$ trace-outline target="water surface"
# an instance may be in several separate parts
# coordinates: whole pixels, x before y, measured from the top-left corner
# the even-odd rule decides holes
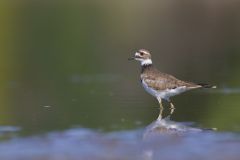
[[[137,0],[127,1],[84,1],[66,0],[58,1],[3,1],[0,6],[0,152],[0,159],[59,159],[194,159],[238,159],[239,155],[240,107],[240,65],[239,24],[240,14],[239,4],[236,0],[196,1],[187,0],[183,2],[165,0],[153,2]],[[132,55],[140,48],[151,50],[154,64],[161,71],[175,75],[179,79],[200,83],[208,83],[219,86],[217,89],[207,89],[191,91],[175,97],[172,100],[176,108],[175,113],[170,119],[178,124],[192,124],[193,130],[201,132],[185,133],[185,127],[180,128],[182,134],[176,136],[168,133],[150,136],[151,138],[143,140],[144,130],[158,118],[159,107],[156,99],[145,92],[140,84],[139,77],[140,67],[138,63],[126,61]],[[217,131],[201,131],[206,128],[217,128]],[[169,104],[164,103],[166,117]],[[169,129],[173,132],[177,129]]]

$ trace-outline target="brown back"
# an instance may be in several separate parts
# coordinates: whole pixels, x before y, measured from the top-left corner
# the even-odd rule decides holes
[[[189,82],[186,82],[178,79],[171,75],[164,73],[162,73],[156,69],[153,65],[149,65],[147,66],[142,66],[141,76],[141,80],[144,80],[145,84],[146,82],[148,86],[157,90],[176,89],[174,88],[185,86],[189,88],[190,89],[198,88],[202,86]]]

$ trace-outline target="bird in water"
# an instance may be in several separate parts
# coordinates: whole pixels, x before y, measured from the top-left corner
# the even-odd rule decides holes
[[[163,109],[162,100],[165,100],[170,103],[170,115],[172,115],[175,109],[174,105],[173,104],[170,99],[172,97],[187,91],[199,88],[216,88],[216,86],[208,85],[210,84],[198,83],[194,83],[181,80],[180,80],[173,76],[165,73],[160,72],[159,70],[154,67],[152,62],[151,55],[149,51],[144,49],[141,49],[137,51],[133,57],[129,58],[129,60],[135,60],[140,62],[141,64],[141,76],[140,74],[141,83],[144,89],[158,100],[160,107],[160,113],[158,117],[158,119],[162,120],[162,115]]]

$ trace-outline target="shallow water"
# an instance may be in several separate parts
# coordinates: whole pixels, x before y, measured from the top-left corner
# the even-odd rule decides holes
[[[239,159],[240,105],[240,64],[239,25],[240,13],[239,4],[236,0],[198,1],[187,0],[181,3],[177,0],[170,1],[166,0],[151,2],[138,0],[126,1],[93,0],[89,1],[64,0],[47,2],[43,1],[19,0],[21,1],[2,1],[0,12],[0,110],[0,159],[37,159],[41,160],[64,159],[190,159]],[[154,64],[160,70],[173,75],[180,79],[194,82],[216,84],[218,89],[208,89],[191,91],[175,97],[172,100],[176,109],[170,120],[152,123],[158,117],[159,107],[156,99],[145,92],[139,82],[140,64],[127,61],[140,47],[151,51]],[[169,103],[164,103],[164,117],[169,113]],[[217,128],[217,131],[204,130],[207,128]]]
[[[107,133],[85,128],[74,128],[59,132],[54,132],[42,135],[23,138],[16,138],[0,143],[0,159],[13,160],[17,159],[21,160],[25,159],[44,160],[53,160],[66,159],[70,160],[87,159],[101,160],[122,159],[156,160],[159,159],[177,159],[181,160],[200,159],[216,159],[223,160],[227,159],[232,160],[239,159],[240,153],[239,154],[240,140],[239,135],[231,133],[221,133],[211,130],[205,130],[188,126],[184,124],[171,121],[167,119],[162,119],[154,122],[145,129],[130,130],[111,132]]]
[[[207,112],[201,111],[215,105],[223,105],[218,102],[223,99],[229,102],[240,95],[237,88],[220,88],[213,90],[200,90],[188,93],[174,99],[176,109],[170,121],[167,117],[160,121],[153,121],[158,115],[159,111],[157,101],[153,98],[145,93],[140,87],[129,92],[124,92],[130,88],[118,88],[110,89],[104,85],[114,84],[123,80],[120,75],[100,74],[96,75],[74,75],[71,82],[65,87],[75,86],[75,88],[62,98],[57,99],[51,103],[43,99],[44,103],[41,101],[28,101],[32,94],[20,95],[27,105],[33,107],[31,111],[21,112],[13,112],[18,121],[10,122],[0,127],[0,159],[13,160],[37,159],[46,160],[53,160],[66,159],[70,160],[85,159],[94,159],[98,160],[115,159],[137,159],[141,160],[174,159],[217,159],[230,160],[239,159],[240,138],[238,132],[240,127],[238,123],[231,121],[239,117],[228,117],[216,119],[223,111],[225,116],[236,111],[231,109],[230,105],[227,110],[222,108],[213,112],[219,113],[214,117],[210,116],[205,120]],[[205,97],[209,97],[211,103],[201,103],[204,101],[195,101]],[[165,109],[165,116],[169,112],[167,103],[164,103]],[[20,91],[20,87],[15,86],[9,90]],[[23,107],[23,104],[18,103],[17,107]],[[80,90],[86,86],[86,90]],[[62,93],[56,93],[57,97]],[[217,128],[217,130],[211,130],[211,128]],[[196,105],[193,108],[189,105]],[[223,126],[221,122],[226,122]],[[88,88],[95,88],[91,90]]]

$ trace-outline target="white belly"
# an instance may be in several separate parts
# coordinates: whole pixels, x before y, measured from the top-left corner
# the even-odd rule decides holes
[[[177,95],[184,92],[188,90],[186,87],[187,86],[183,86],[173,89],[168,89],[160,91],[155,90],[152,88],[147,86],[147,84],[143,81],[142,80],[142,85],[147,92],[153,96],[157,98],[157,97],[162,99],[169,100],[170,97]]]

